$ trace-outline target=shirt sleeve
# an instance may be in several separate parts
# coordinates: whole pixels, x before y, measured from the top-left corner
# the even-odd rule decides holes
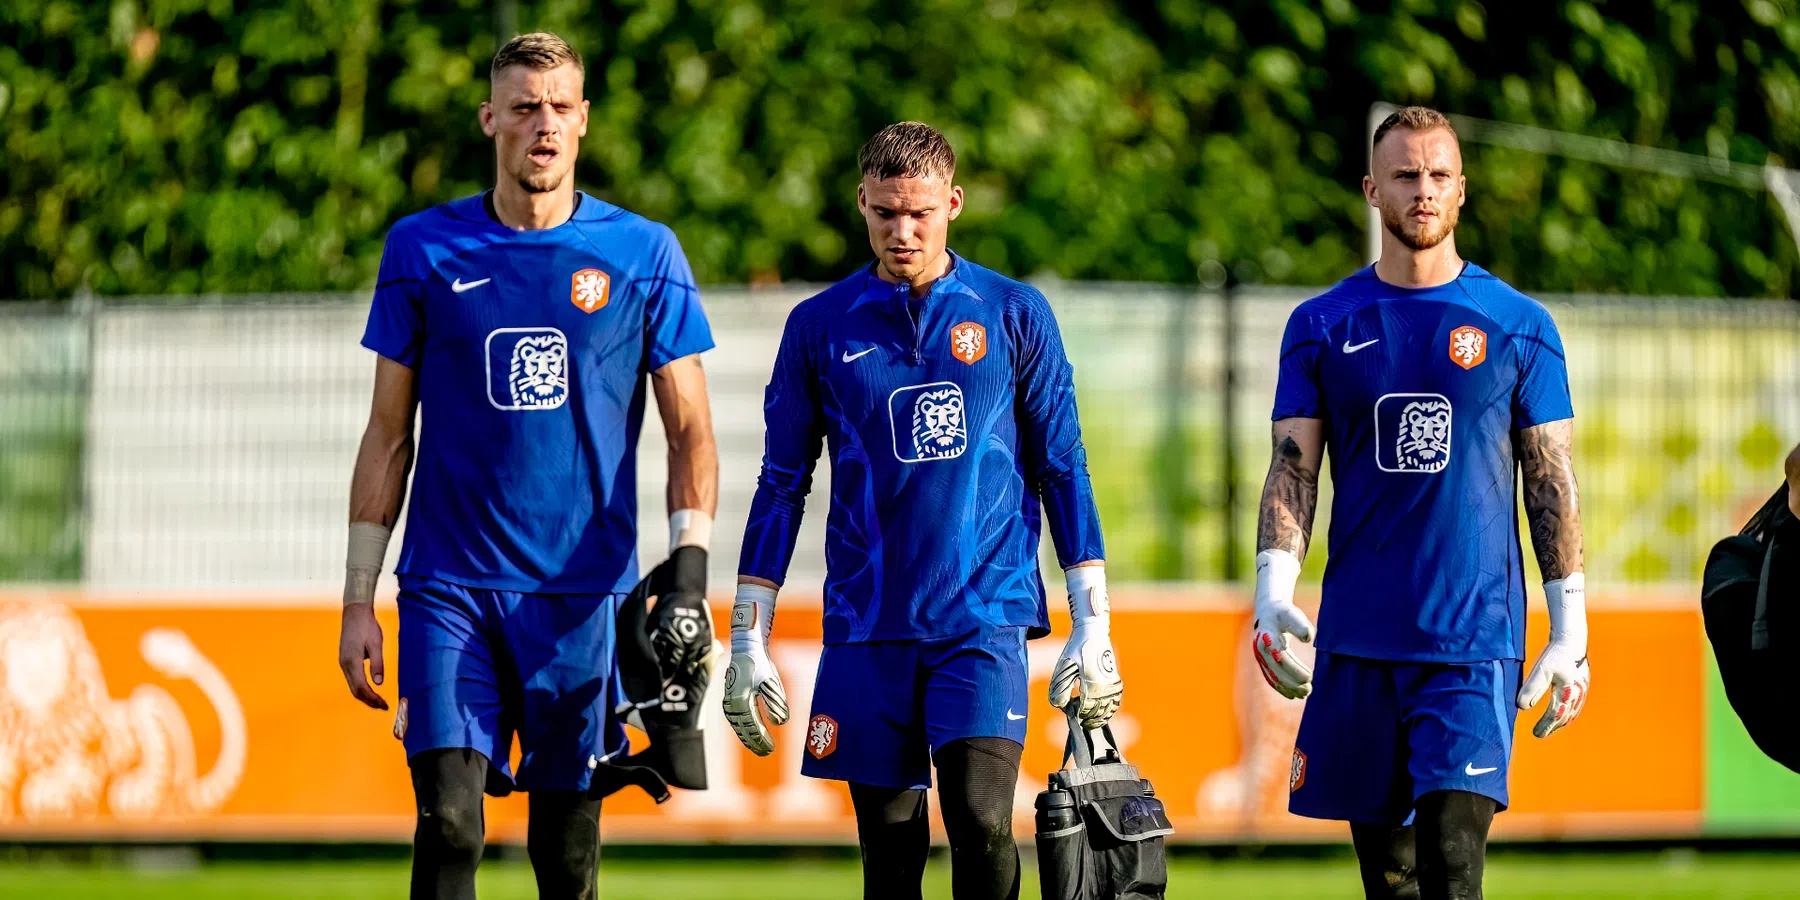
[[[1055,319],[1046,301],[1040,295],[1027,297],[1020,303],[1016,359],[1016,409],[1019,426],[1022,459],[1029,483],[1041,499],[1059,563],[1064,569],[1080,562],[1105,559],[1103,537],[1081,437],[1073,375]]]
[[[824,418],[817,387],[811,341],[800,309],[796,309],[786,324],[770,381],[765,392],[765,453],[742,544],[738,573],[782,585],[795,548],[804,508],[824,436]]]
[[[1555,322],[1546,309],[1534,303],[1533,314],[1514,339],[1519,356],[1519,378],[1512,406],[1513,429],[1517,430],[1574,417],[1565,354]]]
[[[1321,394],[1317,374],[1318,355],[1323,342],[1322,330],[1315,317],[1304,303],[1290,315],[1282,338],[1272,420],[1291,418],[1321,418]]]
[[[379,266],[377,283],[367,324],[361,342],[363,346],[384,357],[416,370],[419,364],[424,342],[424,317],[422,289],[425,272],[416,242],[400,227],[394,227],[388,234]]]
[[[647,277],[646,330],[646,371],[654,371],[677,359],[710,350],[715,346],[690,266],[673,232],[664,227],[661,242]]]

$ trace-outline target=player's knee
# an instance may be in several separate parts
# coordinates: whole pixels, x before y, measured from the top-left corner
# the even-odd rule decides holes
[[[1417,810],[1420,827],[1420,865],[1424,896],[1449,900],[1481,900],[1488,830],[1498,805],[1491,798],[1463,791],[1442,791],[1420,797]]]
[[[421,848],[430,848],[434,856],[444,860],[469,860],[478,858],[483,850],[485,836],[481,810],[478,799],[476,805],[437,802],[419,808],[417,823],[417,839]]]
[[[1420,893],[1414,859],[1413,829],[1407,828],[1388,828],[1380,826],[1352,825],[1352,834],[1366,900],[1418,900]]]

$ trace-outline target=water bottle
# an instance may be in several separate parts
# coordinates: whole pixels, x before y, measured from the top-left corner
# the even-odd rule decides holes
[[[1079,814],[1075,807],[1072,795],[1067,791],[1051,789],[1039,794],[1036,800],[1036,827],[1039,834],[1053,833],[1077,825],[1080,820]]]

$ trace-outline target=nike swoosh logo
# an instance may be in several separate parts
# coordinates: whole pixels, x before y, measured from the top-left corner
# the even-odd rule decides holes
[[[459,294],[491,282],[491,277],[479,280],[467,283],[461,282],[460,278],[456,279],[452,285],[452,290]]]
[[[842,362],[847,363],[851,362],[865,355],[874,351],[876,347],[871,347],[855,354],[851,354],[846,350],[842,356]]]
[[[1472,763],[1468,763],[1465,768],[1465,773],[1470,776],[1477,776],[1497,771],[1497,767],[1491,767],[1476,769]]]
[[[1342,351],[1346,354],[1351,354],[1379,342],[1380,338],[1354,345],[1350,344],[1347,339],[1342,346]]]
[[[1016,714],[1009,709],[1006,714],[1009,721],[1013,721],[1022,720],[1028,718],[1024,715]]]

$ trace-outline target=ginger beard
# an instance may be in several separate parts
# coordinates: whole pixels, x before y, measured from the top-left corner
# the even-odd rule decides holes
[[[1384,200],[1380,206],[1381,222],[1387,230],[1411,250],[1422,251],[1438,246],[1453,233],[1459,219],[1460,206],[1452,205],[1447,208],[1435,203],[1415,204],[1410,201],[1404,204],[1390,204]],[[1424,223],[1413,220],[1411,215],[1421,210],[1432,212],[1436,216]]]

